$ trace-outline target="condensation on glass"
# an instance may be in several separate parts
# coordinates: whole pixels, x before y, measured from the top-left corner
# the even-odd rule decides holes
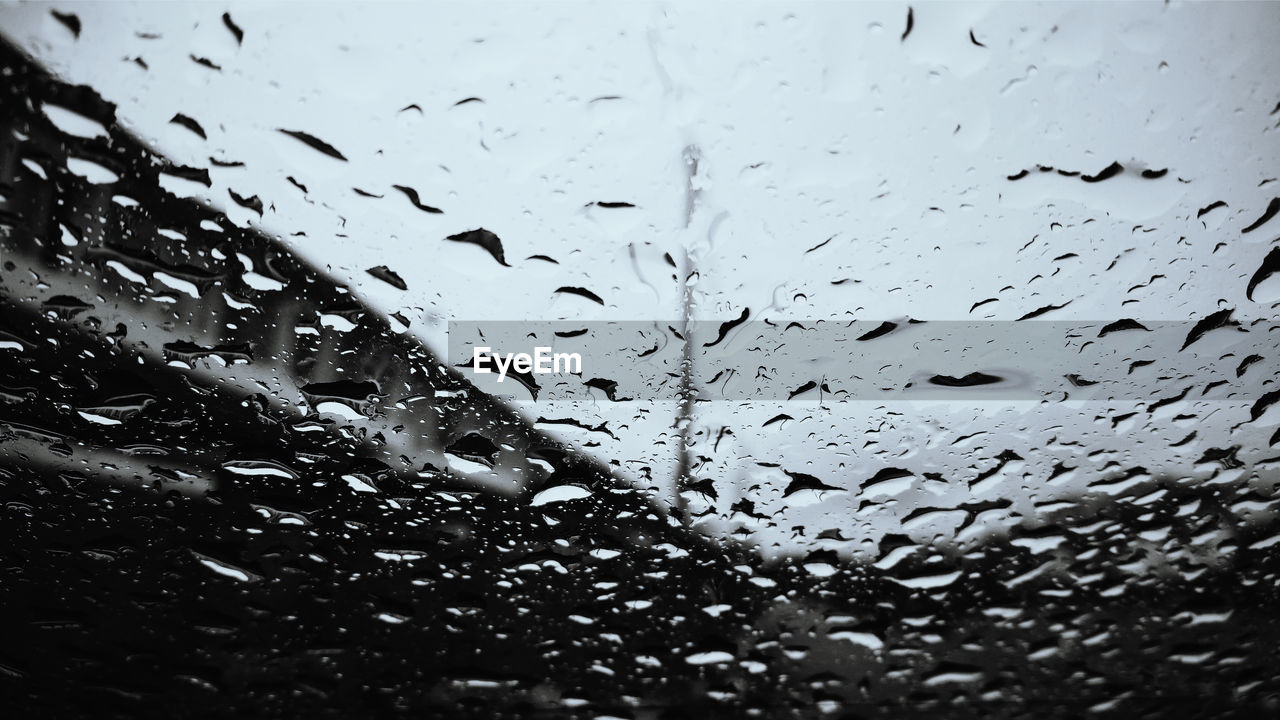
[[[136,716],[157,707],[207,707],[246,714],[359,713],[620,717],[951,714],[1079,717],[1123,712],[1210,717],[1280,704],[1274,598],[1278,577],[1280,202],[1276,3],[1146,4],[504,4],[488,10],[461,4],[140,4],[9,4],[0,9],[0,505],[4,513],[0,683],[28,714]],[[469,366],[475,346],[582,348],[582,371],[478,378]]]

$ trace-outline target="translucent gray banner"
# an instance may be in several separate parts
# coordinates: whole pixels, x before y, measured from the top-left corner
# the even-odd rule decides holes
[[[644,321],[575,323],[571,321],[449,322],[449,363],[484,390],[527,400],[554,401],[594,398],[613,402],[662,400],[743,401],[1046,400],[1254,401],[1274,388],[1279,330],[1271,320],[1232,320],[1229,313],[1217,313],[1199,321],[936,321],[704,321],[692,322]]]

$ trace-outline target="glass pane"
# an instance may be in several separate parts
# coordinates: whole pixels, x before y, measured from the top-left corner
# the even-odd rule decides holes
[[[1280,446],[1280,270],[1276,3],[491,3],[110,3],[0,5],[0,490],[3,494],[0,679],[16,717],[175,715],[195,706],[224,715],[685,717],[1040,715],[1263,716],[1280,704],[1274,661]]]

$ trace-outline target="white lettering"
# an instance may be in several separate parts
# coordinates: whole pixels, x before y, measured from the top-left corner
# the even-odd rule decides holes
[[[565,372],[582,373],[582,359],[580,353],[555,353],[553,363],[555,372],[559,374],[562,360],[564,362]]]
[[[498,382],[503,382],[509,372],[523,373],[548,374],[564,372],[569,373],[581,373],[582,359],[580,353],[553,353],[550,347],[540,346],[534,348],[534,353],[494,353],[490,347],[473,347],[473,355],[472,370],[478,374],[488,374],[494,372],[489,366],[490,361],[497,368]]]
[[[493,356],[494,362],[498,369],[499,379],[498,377],[498,382],[503,382],[511,364],[512,354],[508,353],[506,356],[506,363],[503,362],[503,355],[496,353]]]

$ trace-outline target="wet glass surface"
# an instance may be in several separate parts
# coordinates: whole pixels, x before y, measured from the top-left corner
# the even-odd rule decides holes
[[[1280,459],[1280,198],[1275,3],[1157,4],[509,4],[109,4],[0,4],[0,616],[0,685],[12,717],[272,716],[536,717],[1265,717],[1280,706],[1277,613]],[[581,355],[579,368],[505,365],[538,347]]]

